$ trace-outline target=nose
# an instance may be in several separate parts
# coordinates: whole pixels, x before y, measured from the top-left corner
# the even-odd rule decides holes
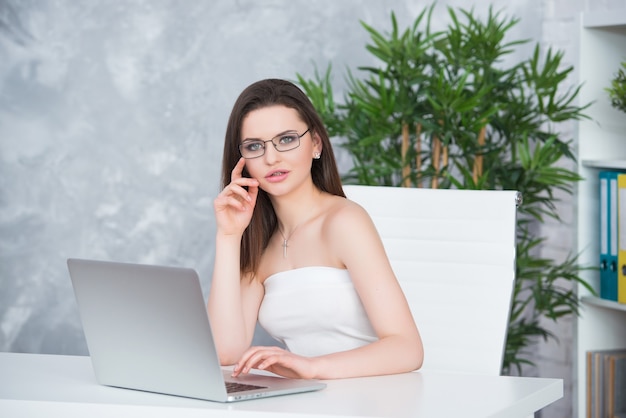
[[[271,142],[267,144],[266,143],[265,152],[263,156],[263,157],[268,165],[272,165],[276,163],[276,162],[280,160],[280,152],[276,150],[276,149],[272,143]]]

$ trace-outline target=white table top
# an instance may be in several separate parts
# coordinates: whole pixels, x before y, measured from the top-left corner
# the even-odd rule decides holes
[[[212,417],[216,416],[251,417],[430,417],[526,417],[562,397],[563,385],[562,379],[529,378],[500,376],[485,376],[424,371],[396,375],[351,379],[329,380],[327,388],[320,391],[225,404],[102,386],[96,383],[89,357],[33,354],[0,353],[0,417],[113,417],[118,418],[144,416],[158,417]]]

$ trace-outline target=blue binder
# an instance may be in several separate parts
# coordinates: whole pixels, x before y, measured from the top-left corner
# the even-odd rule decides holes
[[[600,185],[600,297],[609,300],[617,301],[617,178],[618,172],[614,171],[602,171],[599,173]]]

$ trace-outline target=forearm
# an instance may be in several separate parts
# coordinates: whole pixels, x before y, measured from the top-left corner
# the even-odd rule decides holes
[[[219,357],[222,364],[232,364],[237,361],[242,352],[248,347],[246,324],[241,293],[241,279],[239,262],[240,244],[240,237],[227,235],[223,236],[218,234],[216,238],[216,253],[212,278],[207,307],[211,325]]]
[[[423,361],[423,348],[420,340],[397,335],[386,337],[365,346],[352,350],[330,354],[314,358],[314,378],[323,379],[332,379],[391,374],[413,371],[420,368]]]

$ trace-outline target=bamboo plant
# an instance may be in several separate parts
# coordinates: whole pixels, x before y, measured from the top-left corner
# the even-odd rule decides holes
[[[586,106],[575,105],[579,87],[563,87],[573,67],[563,67],[563,53],[550,49],[543,51],[536,45],[531,56],[508,67],[502,59],[528,40],[506,41],[507,32],[519,21],[491,10],[483,21],[470,10],[448,8],[449,24],[443,31],[432,31],[430,23],[434,4],[424,10],[407,29],[399,30],[395,14],[391,13],[391,31],[383,32],[361,22],[371,39],[366,48],[380,65],[358,67],[358,73],[348,70],[346,76],[348,89],[341,101],[335,100],[332,84],[332,62],[322,74],[316,70],[313,80],[297,75],[297,79],[323,117],[331,136],[341,139],[341,146],[349,151],[354,165],[344,177],[346,183],[408,187],[519,190],[525,202],[519,207],[516,279],[503,369],[504,373],[521,372],[524,364],[532,364],[527,348],[539,339],[557,338],[542,325],[542,318],[553,320],[580,312],[574,284],[583,282],[575,253],[562,262],[542,257],[539,251],[546,238],[539,235],[536,226],[548,218],[559,220],[556,204],[558,192],[572,193],[576,182],[581,179],[577,173],[563,167],[575,161],[571,140],[564,140],[558,130],[563,123],[583,119]]]

